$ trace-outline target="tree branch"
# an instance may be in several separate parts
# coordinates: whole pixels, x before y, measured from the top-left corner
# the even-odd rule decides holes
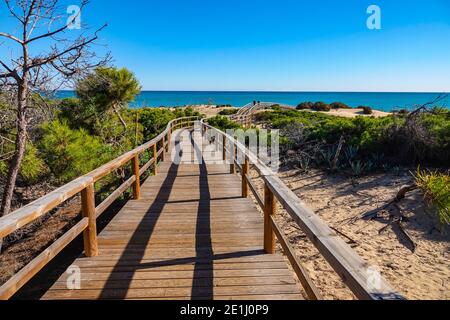
[[[4,33],[5,32],[0,32],[0,36],[3,37],[7,38],[16,42],[22,45],[24,42],[16,37],[10,34]]]
[[[70,24],[76,21],[76,20],[79,16],[80,15],[82,10],[87,3],[87,1],[85,0],[81,3],[80,8],[80,9],[77,14],[77,15],[72,18],[70,22],[71,23],[67,23],[62,27],[60,28],[50,32],[50,30],[48,33],[37,36],[30,39],[25,42],[27,44],[42,38],[50,37],[57,34],[62,32],[69,28],[69,24]]]
[[[84,47],[98,39],[98,37],[97,33],[99,32],[107,26],[107,24],[106,24],[96,31],[93,37],[88,40],[85,40],[64,50],[60,52],[57,52],[45,58],[39,58],[33,59],[32,63],[29,65],[29,69],[31,69],[50,63],[50,62],[60,58],[71,51],[78,50]]]

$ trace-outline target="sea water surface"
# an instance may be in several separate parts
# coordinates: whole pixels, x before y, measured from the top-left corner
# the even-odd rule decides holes
[[[295,106],[302,102],[309,101],[315,102],[320,101],[330,103],[338,101],[344,103],[353,107],[357,107],[362,105],[371,107],[378,110],[387,111],[406,109],[413,110],[416,106],[433,101],[442,93],[403,93],[361,92],[266,92],[256,91],[252,92],[210,91],[142,91],[130,105],[130,107],[138,108],[143,107],[164,107],[204,104],[229,104],[236,107],[241,107],[252,101],[273,102]],[[57,97],[62,98],[75,96],[75,91],[58,91]],[[450,97],[439,101],[439,105],[449,108]]]

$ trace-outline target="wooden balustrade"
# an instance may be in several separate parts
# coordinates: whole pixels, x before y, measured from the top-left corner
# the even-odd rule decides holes
[[[264,248],[267,253],[273,253],[275,249],[275,239],[278,240],[307,294],[310,299],[321,299],[321,295],[309,277],[280,228],[274,219],[276,212],[276,202],[278,201],[318,250],[357,298],[371,300],[396,300],[404,298],[397,292],[381,277],[377,280],[377,285],[373,285],[371,281],[372,274],[368,264],[331,229],[288,188],[273,171],[268,168],[265,164],[244,145],[231,136],[218,129],[213,127],[202,121],[202,131],[211,130],[222,136],[224,161],[226,152],[226,141],[231,145],[232,153],[241,152],[244,156],[244,162],[241,167],[233,161],[233,165],[241,169],[242,181],[242,196],[247,197],[249,188],[264,213]],[[249,175],[249,162],[255,168],[264,182],[264,198],[263,200]]]
[[[309,277],[277,223],[275,217],[278,202],[293,219],[335,271],[359,299],[403,299],[403,297],[393,290],[382,278],[377,281],[377,286],[371,285],[370,279],[373,275],[368,272],[369,265],[365,262],[332,230],[287,187],[272,170],[267,167],[260,159],[234,138],[202,121],[202,133],[212,130],[222,137],[223,149],[223,160],[226,160],[227,142],[231,145],[230,172],[235,172],[237,168],[242,174],[242,196],[247,197],[250,190],[264,213],[264,250],[272,254],[275,250],[275,239],[277,239],[310,299],[321,299],[320,294]],[[0,299],[8,299],[16,292],[73,240],[83,232],[84,246],[86,256],[94,256],[98,254],[96,219],[119,197],[128,189],[132,187],[134,200],[140,198],[140,177],[151,168],[153,174],[157,174],[158,159],[165,159],[165,153],[170,144],[173,130],[184,127],[191,127],[198,117],[187,117],[171,121],[162,133],[150,141],[54,191],[43,197],[0,219],[0,237],[4,237],[42,216],[75,195],[81,193],[82,205],[82,217],[80,221],[10,279],[0,289]],[[94,184],[107,175],[130,162],[133,175],[96,207],[95,203]],[[250,163],[264,181],[264,198],[260,195],[250,176]],[[152,151],[152,158],[140,168],[139,160],[140,154]]]
[[[157,174],[158,159],[164,160],[166,149],[169,145],[172,131],[178,128],[192,126],[199,117],[184,117],[171,121],[163,132],[150,141],[132,150],[87,174],[61,187],[41,198],[5,216],[0,219],[0,239],[41,217],[67,200],[80,193],[82,208],[82,219],[74,226],[0,287],[0,300],[8,299],[12,296],[63,249],[79,235],[83,233],[85,256],[92,257],[98,255],[98,248],[96,224],[96,219],[119,197],[128,189],[132,187],[134,199],[140,199],[140,178],[151,166],[153,174]],[[133,175],[96,207],[94,184],[115,170],[129,163],[130,161]],[[152,149],[153,157],[141,169],[139,156]],[[158,151],[158,144],[162,145]]]

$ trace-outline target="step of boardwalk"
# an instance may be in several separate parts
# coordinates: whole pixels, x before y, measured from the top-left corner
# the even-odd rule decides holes
[[[198,152],[209,145],[198,135],[193,135],[184,129],[174,132],[171,153],[166,155],[166,161],[158,165],[158,176],[150,177],[141,187],[142,198],[138,200],[129,201],[98,236],[100,256],[92,258],[81,256],[71,264],[81,269],[81,284],[79,290],[69,290],[67,285],[70,275],[65,272],[44,295],[43,299],[196,299],[292,300],[302,299],[299,285],[280,254],[265,254],[263,250],[263,221],[252,200],[241,197],[241,181],[238,175],[230,174],[228,164],[216,164],[222,157],[221,153]],[[173,164],[171,155],[180,155],[184,163]]]

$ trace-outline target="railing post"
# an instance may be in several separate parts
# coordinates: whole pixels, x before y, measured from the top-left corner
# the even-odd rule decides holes
[[[275,251],[275,235],[271,223],[271,219],[276,213],[276,201],[272,192],[265,182],[264,189],[264,249],[266,253],[273,254]]]
[[[172,125],[171,123],[168,133],[168,153],[170,150],[172,138]]]
[[[98,255],[98,247],[97,236],[96,221],[95,198],[94,190],[94,186],[95,185],[91,184],[81,191],[82,216],[88,218],[88,226],[83,232],[84,247],[85,255],[88,257],[94,257]]]
[[[223,148],[223,161],[227,160],[226,159],[226,137],[224,134],[222,137],[223,142],[222,140]]]
[[[236,172],[235,162],[236,154],[236,146],[234,143],[231,148],[231,155],[230,170],[230,174],[235,174]]]
[[[163,151],[161,155],[161,161],[165,161],[165,154],[166,150],[165,145],[165,138],[163,135],[161,142],[162,140],[162,147]]]
[[[248,158],[244,155],[245,160],[243,164],[242,165],[242,196],[243,198],[247,198],[249,194],[248,189],[247,179],[247,175],[249,172],[249,163]]]
[[[157,175],[157,159],[158,161],[157,152],[157,148],[156,143],[152,146],[154,162],[153,165],[153,174],[156,175]]]
[[[140,178],[139,153],[132,158],[132,167],[133,173],[135,177],[135,181],[133,184],[133,191],[134,199],[136,200],[140,199],[141,194],[140,189]]]

